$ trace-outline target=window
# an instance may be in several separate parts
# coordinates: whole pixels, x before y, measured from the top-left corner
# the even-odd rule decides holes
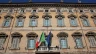
[[[64,19],[59,19],[57,20],[58,26],[64,26]]]
[[[96,16],[94,15],[90,17],[92,18],[95,25],[96,25]]]
[[[69,13],[73,13],[73,10],[69,9]]]
[[[5,48],[3,47],[5,42],[8,35],[7,35],[4,33],[0,33],[0,49],[3,50]]]
[[[27,49],[35,49],[35,45],[36,41],[35,41],[38,36],[36,33],[32,32],[31,32],[26,35],[27,37]]]
[[[96,47],[96,42],[95,33],[93,32],[87,32],[86,35],[88,38],[90,45],[90,47]]]
[[[92,13],[95,11],[91,10],[89,11]]]
[[[71,15],[68,16],[70,23],[71,26],[77,26],[77,22],[76,18],[78,18],[76,16],[71,14]]]
[[[51,24],[51,19],[44,19],[43,22],[44,20],[43,24],[44,22],[44,26],[50,26]]]
[[[52,16],[48,15],[45,15],[41,18],[43,18],[43,26],[51,26],[51,20]]]
[[[36,11],[37,10],[33,10],[34,14]]]
[[[25,11],[22,7],[20,10],[20,14],[24,14]]]
[[[71,26],[77,26],[77,23],[76,18],[71,18],[69,19],[70,21]]]
[[[64,26],[64,16],[62,15],[56,15],[55,18],[57,18],[57,26],[61,26],[59,27]]]
[[[96,47],[96,38],[93,36],[89,36],[88,39],[91,47]]]
[[[9,27],[11,23],[12,17],[10,16],[5,16],[5,18],[3,24],[4,27]]]
[[[60,9],[57,9],[57,13],[61,12]]]
[[[13,37],[12,40],[12,45],[11,45],[13,49],[18,49],[19,47],[20,38],[18,37]]]
[[[65,37],[61,37],[60,40],[60,44],[61,48],[67,48],[68,47],[67,42],[67,38]]]
[[[83,10],[80,10],[80,13],[83,13]]]
[[[68,34],[64,32],[61,32],[56,35],[58,36],[60,43],[60,47],[63,48],[68,48],[68,45],[67,40]]]
[[[22,27],[24,24],[24,18],[23,17],[19,17],[18,19],[17,17],[16,26],[18,27]]]
[[[37,26],[37,19],[34,19],[30,18],[30,26]]]
[[[88,18],[88,16],[84,15],[82,15],[80,16],[83,26],[90,26]]]
[[[83,48],[82,36],[83,35],[79,32],[76,32],[72,34],[73,37],[76,44],[75,48]]]
[[[10,9],[8,10],[8,14],[10,14],[14,11],[11,9]]]
[[[45,10],[45,12],[49,12],[49,10]]]
[[[89,23],[88,19],[86,18],[87,19],[82,19],[82,24],[85,26],[90,26]]]
[[[75,41],[77,49],[78,48],[83,48],[83,45],[81,37],[75,37]]]
[[[33,26],[33,27],[37,26],[37,22],[38,24],[37,19],[38,18],[40,18],[36,15],[32,15],[28,17],[30,18],[29,26]]]
[[[28,39],[28,46],[27,44],[28,49],[34,49],[35,47],[35,39],[29,38]]]
[[[19,48],[19,44],[22,36],[20,33],[16,32],[17,33],[13,33],[12,35],[11,48],[9,49],[16,49],[16,50],[21,48]]]

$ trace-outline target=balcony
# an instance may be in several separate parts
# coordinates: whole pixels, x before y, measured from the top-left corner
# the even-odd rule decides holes
[[[39,47],[37,51],[42,52],[46,51],[49,52],[59,52],[60,51],[59,47],[51,47],[49,48],[45,46],[41,46],[43,47]]]

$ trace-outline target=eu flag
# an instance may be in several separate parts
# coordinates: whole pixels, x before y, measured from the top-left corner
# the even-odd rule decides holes
[[[49,34],[46,39],[47,45],[49,48],[51,45],[51,32],[50,30]]]

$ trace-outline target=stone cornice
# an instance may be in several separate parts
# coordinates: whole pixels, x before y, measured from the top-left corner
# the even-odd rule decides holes
[[[95,4],[87,3],[0,3],[0,7],[96,7],[96,4],[94,3]]]

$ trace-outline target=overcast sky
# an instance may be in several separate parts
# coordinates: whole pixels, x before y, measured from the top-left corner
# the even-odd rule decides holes
[[[60,0],[32,0],[32,2],[60,2]],[[96,3],[96,0],[81,0],[82,3]],[[15,1],[15,3],[22,2],[28,2],[30,0],[12,0],[13,4]],[[67,2],[72,3],[70,2],[74,3],[77,3],[79,1],[77,0],[64,0],[64,2]],[[0,0],[0,3],[8,3],[9,0]]]

